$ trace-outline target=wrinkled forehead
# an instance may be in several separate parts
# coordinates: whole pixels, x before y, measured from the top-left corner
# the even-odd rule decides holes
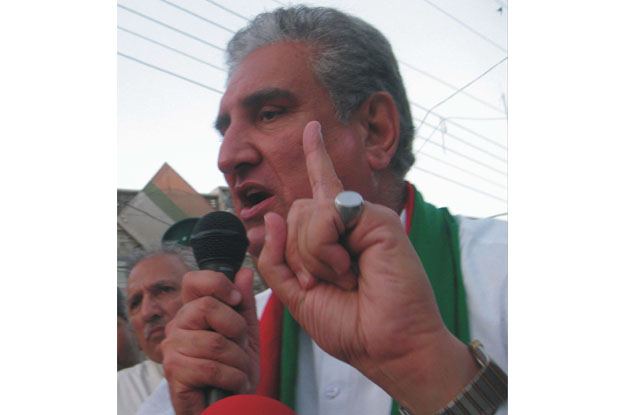
[[[127,294],[131,294],[132,291],[138,290],[146,288],[155,283],[161,281],[169,281],[179,283],[182,279],[183,275],[190,270],[179,256],[172,254],[160,254],[143,258],[133,267],[128,276],[127,285]]]
[[[284,42],[259,48],[253,51],[243,59],[229,79],[226,90],[220,104],[220,114],[228,110],[233,106],[242,102],[248,96],[262,90],[275,89],[294,91],[304,83],[313,82],[320,86],[310,66],[312,50],[310,46],[301,42]]]

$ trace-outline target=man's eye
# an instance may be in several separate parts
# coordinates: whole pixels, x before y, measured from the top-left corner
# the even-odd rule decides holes
[[[260,115],[261,120],[267,121],[271,121],[274,119],[284,111],[280,110],[268,110],[266,111],[262,111]]]
[[[158,293],[168,293],[172,292],[176,290],[176,288],[172,286],[163,286],[159,287]]]

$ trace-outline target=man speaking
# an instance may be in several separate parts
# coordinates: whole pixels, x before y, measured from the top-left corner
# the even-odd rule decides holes
[[[204,410],[206,388],[219,388],[235,394],[263,394],[280,400],[300,414],[358,414],[507,413],[507,229],[505,223],[456,217],[425,202],[418,190],[403,178],[413,163],[412,144],[414,129],[405,90],[392,49],[381,33],[364,21],[329,8],[293,7],[259,15],[228,43],[229,79],[215,124],[223,137],[218,163],[230,187],[236,214],[243,221],[250,243],[249,250],[271,290],[253,298],[251,269],[241,269],[232,283],[222,274],[206,270],[186,274],[183,289],[184,305],[169,325],[163,346],[165,370],[171,402],[177,415],[198,414]],[[162,388],[152,395],[152,413],[174,413]],[[358,193],[365,202],[345,200],[344,189]]]

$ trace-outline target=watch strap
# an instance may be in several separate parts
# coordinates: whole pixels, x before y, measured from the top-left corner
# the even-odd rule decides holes
[[[507,401],[507,375],[486,353],[482,344],[478,340],[473,340],[469,347],[472,354],[482,367],[478,373],[456,398],[445,407],[437,412],[438,415],[492,415],[503,403]]]
[[[478,340],[473,340],[469,346],[470,350],[476,361],[480,364],[481,368],[471,381],[456,398],[445,407],[439,410],[436,415],[493,415],[502,404],[507,401],[507,375],[486,353],[482,344]],[[400,406],[399,411],[401,415],[412,415],[409,411]]]

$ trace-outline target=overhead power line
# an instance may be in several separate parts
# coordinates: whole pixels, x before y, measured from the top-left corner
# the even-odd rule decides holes
[[[482,162],[453,149],[447,148],[440,144],[434,141],[430,141],[430,144],[434,145],[441,148],[445,151],[456,155],[466,160],[470,161],[474,163],[504,176],[507,176],[507,173],[503,171],[493,167],[491,165]]]
[[[398,59],[398,62],[405,66],[430,78],[454,90],[458,90],[458,87],[444,80],[443,80],[428,72],[404,61]],[[476,101],[490,108],[502,113],[506,113],[502,109],[488,102],[465,91],[462,91],[463,94]],[[222,5],[215,1],[211,0],[204,0],[228,12],[249,22],[250,19]],[[276,2],[278,3],[284,6],[284,3]]]
[[[501,144],[488,137],[474,131],[460,124],[453,121],[447,121],[448,123],[466,131],[488,142],[505,150],[507,150],[507,146]],[[413,101],[409,101],[410,104],[427,112],[428,108],[427,108]],[[431,114],[432,114],[442,119],[450,120],[447,118],[438,113],[432,111]],[[412,117],[416,121],[422,121],[422,120]],[[431,125],[427,123],[424,124],[431,126]]]
[[[483,77],[495,68],[502,63],[507,60],[507,56],[504,58],[480,75],[446,98],[429,109],[423,118],[422,123],[424,122],[427,117],[432,111],[434,109],[446,102],[453,97]]]
[[[183,35],[193,39],[223,52],[225,49],[200,38],[199,38],[167,24],[160,21],[151,17],[145,15],[137,11],[122,5],[118,4],[117,6],[120,8],[128,11],[139,16],[163,26],[169,29],[177,32]]]
[[[247,21],[251,21],[248,18],[232,10],[227,8],[216,2],[211,0],[204,0],[230,13]]]
[[[220,94],[224,92],[217,89],[193,80],[152,64],[143,61],[118,51],[117,54],[125,58],[154,69],[196,85]],[[489,165],[472,158],[452,149],[443,149],[449,152],[465,159],[486,168],[502,175],[506,176],[508,174]],[[437,143],[433,142],[431,143],[442,148],[444,148]],[[477,176],[485,180],[487,180],[479,176]],[[428,155],[426,156],[433,157]]]
[[[433,172],[426,169],[416,166],[414,168],[439,178],[468,189],[481,194],[505,203],[507,203],[507,200],[501,198],[473,187],[457,181]]]
[[[204,17],[184,8],[180,6],[170,2],[167,0],[160,0],[163,2],[184,12],[204,21],[215,26],[227,31],[233,34],[235,33],[235,31]]]
[[[118,55],[128,59],[149,67],[165,73],[180,79],[184,80],[193,84],[210,90],[220,94],[224,92],[217,89],[201,83],[190,79],[175,73],[143,61],[128,55],[122,53],[118,51],[117,53]]]
[[[454,116],[452,117],[444,117],[444,121],[445,119],[447,121],[456,119],[461,120],[486,121],[500,121],[507,120],[507,117],[486,117],[482,118],[476,117],[468,117]]]
[[[456,169],[474,177],[489,183],[495,186],[505,189],[508,187],[506,186],[484,177],[477,174],[466,169],[460,167],[454,164],[438,158],[422,151],[420,154],[419,152],[419,157],[425,156],[449,167]]]
[[[460,87],[455,86],[448,82],[439,78],[434,75],[427,72],[417,67],[400,60],[398,62],[409,68],[426,76],[454,90],[458,90]],[[462,95],[463,94],[472,99],[490,108],[502,113],[506,113],[502,109],[488,102],[465,91],[462,91]]]
[[[447,16],[459,24],[486,41],[505,53],[507,53],[507,49],[501,46],[492,40],[471,27],[462,21],[428,0],[422,0],[425,2]]]
[[[445,135],[450,137],[464,144],[493,158],[503,162],[507,162],[507,160],[484,149],[476,145],[453,134],[448,132],[444,132]],[[423,124],[430,127],[434,129],[433,133],[429,136],[417,152],[417,154],[429,140],[433,135],[434,131],[439,131],[441,124],[447,119],[441,116],[441,121],[438,126],[426,122],[422,122],[422,123],[417,130],[417,134]],[[416,122],[417,119],[413,117]]]
[[[212,67],[221,71],[225,72],[227,71],[223,68],[209,62],[203,60],[172,47],[164,44],[148,37],[137,33],[120,26],[117,26],[118,29],[138,37],[150,42],[167,49],[189,58],[211,67]]]
[[[196,81],[173,72],[130,56],[117,51],[117,54],[125,58],[175,77],[220,94],[225,93],[222,91],[217,89]],[[444,150],[456,155],[481,166],[493,171],[502,175],[507,176],[507,173],[493,167],[485,163],[479,161],[458,151],[451,149],[444,148],[443,146],[435,142],[431,143],[435,145],[444,149]]]

